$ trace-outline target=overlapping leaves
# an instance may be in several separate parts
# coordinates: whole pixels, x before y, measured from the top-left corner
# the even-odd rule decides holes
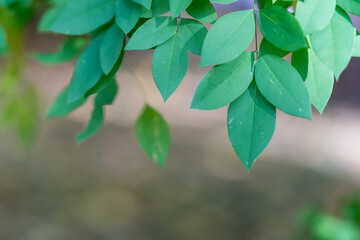
[[[338,79],[350,60],[351,56],[360,56],[360,38],[355,35],[355,29],[347,12],[360,16],[360,6],[357,0],[306,0],[302,1],[276,0],[258,0],[258,9],[235,11],[218,18],[214,7],[209,0],[186,0],[182,1],[168,0],[61,0],[43,18],[40,29],[71,35],[89,34],[92,38],[78,60],[71,83],[55,102],[48,114],[55,117],[66,115],[84,103],[90,95],[96,94],[94,111],[87,129],[77,138],[80,142],[97,131],[103,122],[103,113],[104,105],[111,104],[117,92],[117,86],[114,77],[120,66],[125,51],[155,49],[152,65],[152,72],[155,83],[165,101],[171,97],[186,76],[189,58],[189,52],[201,56],[201,66],[215,65],[199,83],[190,108],[205,110],[217,109],[229,105],[228,116],[228,129],[229,137],[235,151],[248,170],[270,142],[276,126],[276,108],[293,116],[312,119],[311,104],[322,113],[332,93],[334,78]],[[160,165],[164,165],[170,144],[170,135],[168,127],[162,116],[147,104],[136,125],[136,135],[143,150]],[[37,55],[37,59],[58,63],[57,58],[66,60],[73,56],[84,46],[71,44],[76,38],[69,38],[61,51],[54,55]],[[259,47],[250,48],[257,31],[257,22],[264,37]],[[225,4],[235,2],[235,0],[215,0],[211,2]],[[281,58],[292,53],[291,64]],[[289,6],[294,6],[295,14],[287,10]],[[181,14],[185,11],[191,17],[185,17]],[[214,24],[209,29],[204,23]],[[73,51],[66,50],[73,47]],[[101,100],[106,96],[106,101]]]

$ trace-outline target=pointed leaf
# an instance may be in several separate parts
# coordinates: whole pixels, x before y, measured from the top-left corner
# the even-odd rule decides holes
[[[183,44],[176,34],[167,41],[163,44],[157,47],[154,54],[152,66],[152,71],[154,80],[165,102],[177,88],[185,76],[187,71],[188,65],[188,60],[189,56],[187,51]]]
[[[209,31],[205,39],[202,51],[201,66],[221,64],[234,60],[237,57],[248,47],[254,38],[255,30],[255,25],[254,21],[253,10],[247,10],[245,11],[239,11],[230,13],[224,16],[217,21],[216,22]]]
[[[101,67],[103,71],[106,75],[110,73],[120,56],[123,49],[123,47],[125,35],[117,25],[113,24],[106,32],[106,34],[102,43],[100,47],[100,59]]]
[[[164,166],[166,161],[167,156],[170,146],[170,131],[168,126],[166,122],[160,114],[155,110],[149,106],[146,106],[143,111],[141,115],[138,119],[135,126],[135,131],[137,139],[141,147],[146,154],[148,156],[154,160],[159,166]]]
[[[138,29],[133,35],[126,46],[125,50],[142,50],[149,49],[155,46],[157,46],[163,43],[173,36],[176,32],[177,28],[177,19],[172,20],[170,17],[156,17],[149,20]]]
[[[116,23],[123,31],[126,34],[130,32],[133,29],[140,17],[140,12],[141,10],[139,5],[129,0],[116,0],[115,4],[116,14]]]
[[[336,0],[338,5],[346,11],[350,13],[355,15],[360,16],[360,1],[358,0]]]
[[[47,113],[47,118],[53,118],[64,117],[85,103],[85,98],[81,98],[71,103],[67,103],[68,88],[65,88],[59,95],[50,107]]]
[[[343,71],[347,66],[351,58],[353,47],[354,42],[355,30],[352,24],[349,16],[341,8],[337,8],[328,26],[322,30],[314,33],[310,37],[312,46],[315,52],[319,58],[326,66],[332,70],[335,74],[336,79],[338,79]]]
[[[257,85],[261,93],[268,101],[281,110],[291,115],[311,119],[311,108],[309,95],[301,77],[293,66],[279,57],[271,55],[266,55],[259,58],[255,70],[255,77]]]
[[[178,16],[191,4],[192,0],[184,0],[178,1],[180,0],[169,0],[171,13],[172,17],[175,18]]]
[[[279,6],[269,6],[259,11],[259,23],[261,31],[266,39],[272,44],[277,47],[283,50],[288,51],[295,51],[304,48],[308,46],[301,28],[298,22],[292,14],[285,9]]]
[[[198,85],[194,97],[192,101],[191,108],[195,109],[208,110],[215,109],[223,107],[236,99],[246,90],[253,79],[254,59],[254,54],[250,52],[243,52],[240,56],[231,62],[216,66],[208,72]]]
[[[228,111],[228,133],[232,146],[247,170],[248,172],[255,161],[265,149],[271,140],[275,130],[276,122],[276,110],[261,94],[255,85],[256,84],[252,84],[247,91],[244,92],[240,97],[230,104]]]
[[[132,0],[133,2],[141,5],[147,9],[150,10],[151,4],[152,4],[152,0]]]

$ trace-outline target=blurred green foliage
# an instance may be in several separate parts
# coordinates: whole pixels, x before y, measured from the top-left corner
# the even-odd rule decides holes
[[[295,240],[356,240],[360,239],[360,198],[353,198],[346,201],[341,208],[338,215],[334,215],[321,209],[317,208],[311,208],[307,209],[301,213],[301,231],[300,236]]]

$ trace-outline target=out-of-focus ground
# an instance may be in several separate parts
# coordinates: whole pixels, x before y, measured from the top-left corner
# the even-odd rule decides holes
[[[210,68],[198,68],[200,58],[191,54],[188,74],[174,95],[164,104],[152,80],[151,71],[152,51],[126,53],[124,64],[117,76],[121,89],[114,105],[107,107],[107,120],[105,126],[96,136],[79,146],[75,144],[74,136],[84,128],[91,111],[91,102],[65,119],[43,121],[34,149],[27,151],[23,150],[9,132],[0,134],[0,239],[8,240],[113,239],[172,239],[206,239],[287,240],[292,238],[296,232],[296,220],[299,210],[317,203],[325,205],[330,211],[335,211],[344,198],[360,192],[360,85],[358,80],[360,76],[359,60],[354,59],[335,87],[334,97],[321,117],[314,111],[314,121],[294,118],[279,112],[276,133],[270,145],[248,175],[233,151],[227,137],[226,120],[226,108],[213,111],[198,111],[189,109],[192,96],[198,83]],[[146,88],[150,104],[156,107],[169,122],[172,132],[172,144],[166,168],[161,169],[146,158],[137,145],[132,129],[135,120],[144,104],[143,97],[137,89],[135,74]],[[50,67],[42,65],[29,58],[26,64],[26,77],[35,84],[40,95],[43,113],[63,87],[69,83],[75,62]],[[58,36],[36,34],[30,30],[28,49],[32,51],[47,51],[55,49],[60,40]],[[230,9],[221,9],[224,13]]]

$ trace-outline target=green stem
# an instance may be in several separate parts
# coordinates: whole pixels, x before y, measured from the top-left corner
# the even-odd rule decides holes
[[[134,76],[136,84],[138,88],[138,89],[142,96],[145,103],[148,104],[149,102],[149,98],[148,96],[145,88],[137,74],[125,63],[123,63],[123,65],[128,71],[129,72]]]
[[[257,10],[256,8],[257,4],[257,0],[254,0],[254,10],[253,12],[255,24],[255,43],[256,47],[255,45],[256,49],[256,60],[259,57],[258,42],[257,25]]]

